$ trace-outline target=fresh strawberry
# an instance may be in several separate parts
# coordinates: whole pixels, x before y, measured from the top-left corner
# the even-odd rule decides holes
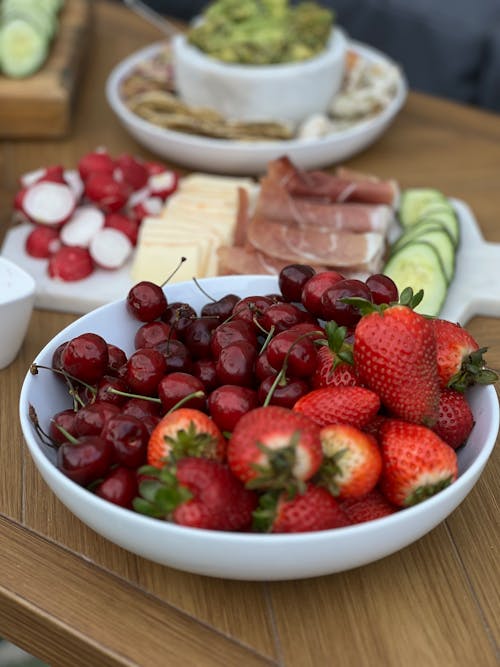
[[[346,334],[346,328],[338,326],[333,320],[325,324],[326,340],[322,341],[324,343],[318,351],[315,371],[312,376],[311,380],[311,384],[314,389],[329,386],[354,386],[360,384],[355,372],[352,351],[352,344],[346,342],[345,338]]]
[[[303,493],[289,494],[285,491],[279,493],[269,492],[260,497],[259,509],[254,510],[253,529],[261,532],[284,533],[292,533],[332,529],[346,526],[351,524],[337,501],[326,489],[309,483]]]
[[[376,393],[363,387],[340,386],[338,387],[329,387],[313,390],[298,400],[294,405],[293,410],[307,416],[321,427],[336,423],[346,423],[351,424],[361,429],[373,419],[380,407],[380,400]]]
[[[438,369],[441,387],[450,387],[462,392],[469,386],[476,384],[492,384],[498,380],[497,374],[491,370],[486,368],[483,355],[488,348],[480,348],[473,336],[465,329],[457,323],[450,322],[442,319],[431,320],[435,333],[437,349]]]
[[[418,503],[437,493],[456,480],[458,472],[456,452],[430,429],[421,425],[400,420],[392,419],[385,422],[380,431],[383,468],[380,485],[380,489],[389,501],[399,507],[404,507]]]
[[[441,393],[439,404],[439,415],[437,423],[433,426],[433,431],[439,435],[448,445],[455,449],[464,444],[469,436],[474,424],[474,418],[470,407],[464,394],[453,389],[444,389]]]
[[[391,414],[404,420],[431,426],[436,422],[438,416],[439,384],[434,330],[430,320],[406,305],[394,305],[387,307],[379,306],[372,312],[363,316],[356,327],[353,351],[356,371],[361,382],[379,395],[383,405]]]
[[[339,502],[340,506],[352,524],[356,524],[384,517],[394,513],[399,510],[387,500],[377,487],[362,497],[345,499]]]
[[[378,481],[382,470],[382,457],[377,443],[374,437],[349,424],[332,424],[321,428],[320,435],[324,457],[324,461],[318,474],[321,485],[326,486],[331,493],[340,499],[364,496],[374,488]]]
[[[145,476],[139,487],[140,497],[135,499],[133,505],[135,510],[153,517],[162,518],[184,526],[216,530],[241,530],[249,528],[252,520],[252,514],[257,505],[257,495],[246,488],[231,472],[227,466],[216,460],[197,457],[189,457],[179,460],[173,467],[164,467],[159,470],[153,467],[142,468],[140,472]]]
[[[226,442],[220,430],[209,416],[198,410],[190,408],[180,408],[165,415],[153,430],[148,442],[147,461],[149,465],[159,468],[163,467],[169,459],[177,459],[188,456],[196,456],[224,460],[226,448]]]
[[[377,414],[369,423],[364,426],[363,430],[367,433],[371,435],[376,439],[377,443],[379,442],[380,429],[382,425],[388,417],[382,414]]]
[[[307,417],[280,406],[266,406],[256,408],[246,413],[237,423],[229,441],[227,453],[229,465],[234,474],[245,484],[257,489],[302,487],[304,482],[312,477],[320,467],[323,458],[318,426]]]

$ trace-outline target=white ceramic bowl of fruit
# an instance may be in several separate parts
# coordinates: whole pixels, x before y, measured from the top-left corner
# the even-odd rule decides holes
[[[48,433],[54,414],[71,407],[66,384],[53,371],[40,369],[37,374],[28,373],[23,384],[20,400],[20,419],[25,440],[39,472],[57,497],[80,519],[97,532],[123,548],[155,562],[190,572],[232,579],[257,580],[283,580],[325,575],[361,566],[393,553],[420,538],[446,518],[460,504],[475,485],[494,447],[499,427],[498,399],[493,386],[476,386],[468,390],[467,397],[474,419],[474,425],[466,445],[456,450],[458,476],[451,484],[423,502],[370,521],[328,529],[303,532],[261,534],[247,530],[231,531],[194,528],[148,516],[108,501],[76,483],[60,470],[57,465],[58,451],[46,444],[30,418],[30,407],[34,408],[41,428]],[[82,317],[55,336],[36,358],[36,365],[51,367],[56,351],[64,343],[88,332],[100,335],[107,343],[118,347],[130,358],[135,349],[134,339],[141,324],[128,311],[122,300],[102,307]],[[228,294],[246,296],[275,294],[280,290],[276,278],[265,276],[229,276],[200,280],[203,290],[216,300]],[[168,303],[187,302],[198,312],[209,299],[194,282],[171,285],[164,288]]]

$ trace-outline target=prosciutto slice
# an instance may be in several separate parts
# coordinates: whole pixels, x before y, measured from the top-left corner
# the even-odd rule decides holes
[[[391,180],[382,180],[356,172],[344,171],[342,175],[334,174],[323,171],[302,171],[296,168],[287,156],[271,162],[268,168],[269,177],[285,187],[290,194],[296,197],[306,197],[340,203],[349,202],[354,202],[376,204],[384,204],[392,207],[396,206],[399,199],[399,189],[396,182]]]
[[[393,209],[386,205],[381,205],[353,203],[337,203],[323,202],[312,199],[292,196],[284,185],[280,184],[276,179],[265,177],[261,180],[260,193],[257,201],[256,214],[276,220],[287,220],[301,226],[312,225],[335,231],[367,232],[372,231],[386,234],[394,219]]]
[[[376,232],[358,233],[333,231],[323,227],[310,225],[305,227],[264,217],[256,214],[252,219],[247,231],[247,238],[253,247],[266,254],[289,263],[306,263],[316,265],[324,265],[348,268],[352,270],[377,270],[385,249],[385,235]]]

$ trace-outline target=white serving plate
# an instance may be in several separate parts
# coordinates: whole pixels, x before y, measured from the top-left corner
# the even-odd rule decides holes
[[[136,65],[155,56],[165,45],[161,42],[149,46],[131,55],[119,63],[112,71],[106,83],[106,93],[108,102],[122,124],[138,142],[156,154],[176,164],[193,169],[229,174],[250,175],[265,172],[269,161],[286,154],[301,169],[319,168],[341,162],[365,149],[383,134],[402,107],[407,97],[407,84],[405,78],[401,76],[397,93],[385,109],[375,116],[345,130],[318,139],[298,139],[281,141],[244,142],[208,138],[161,128],[144,120],[130,111],[121,99],[119,92],[121,82]],[[348,46],[369,61],[394,64],[387,56],[369,46],[350,41]]]
[[[475,425],[467,445],[459,451],[459,479],[449,487],[421,504],[378,520],[338,529],[298,534],[276,535],[221,532],[186,528],[141,515],[114,505],[92,494],[65,477],[54,465],[54,451],[40,443],[28,418],[29,405],[33,405],[44,430],[55,412],[68,407],[68,397],[63,385],[52,373],[41,371],[37,376],[27,373],[22,387],[19,406],[22,430],[31,455],[44,480],[60,500],[82,521],[110,541],[138,555],[167,566],[195,573],[232,579],[255,580],[278,580],[297,579],[329,574],[361,566],[393,553],[417,540],[445,519],[464,499],[476,483],[494,447],[499,425],[498,399],[493,386],[475,387],[470,393],[470,401],[475,419]],[[123,302],[119,300],[84,316],[56,335],[34,360],[41,365],[50,365],[53,352],[59,344],[81,333],[93,331],[131,354],[137,322],[129,316]],[[264,276],[230,276],[200,280],[203,289],[216,299],[228,293],[241,295],[273,293],[277,291],[277,279]],[[186,301],[198,309],[207,299],[192,281],[169,286],[165,290],[168,301]]]
[[[465,203],[456,199],[451,199],[460,221],[461,241],[457,257],[456,270],[441,316],[464,325],[475,315],[500,317],[500,288],[497,278],[500,261],[500,243],[485,242],[473,213]],[[97,270],[86,279],[71,284],[49,278],[46,270],[47,262],[29,257],[24,250],[24,242],[29,230],[28,226],[20,225],[9,230],[5,237],[2,254],[32,275],[36,282],[36,308],[83,314],[112,301],[125,297],[133,283],[130,274],[130,263],[116,271]]]

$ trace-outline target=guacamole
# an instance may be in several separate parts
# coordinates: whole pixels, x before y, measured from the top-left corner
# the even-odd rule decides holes
[[[334,12],[311,1],[305,1],[290,7],[288,0],[217,0],[206,8],[202,15],[202,20],[188,31],[188,41],[202,51],[216,59],[229,63],[256,65],[263,65],[294,62],[306,60],[320,53],[326,46],[334,21]]]

